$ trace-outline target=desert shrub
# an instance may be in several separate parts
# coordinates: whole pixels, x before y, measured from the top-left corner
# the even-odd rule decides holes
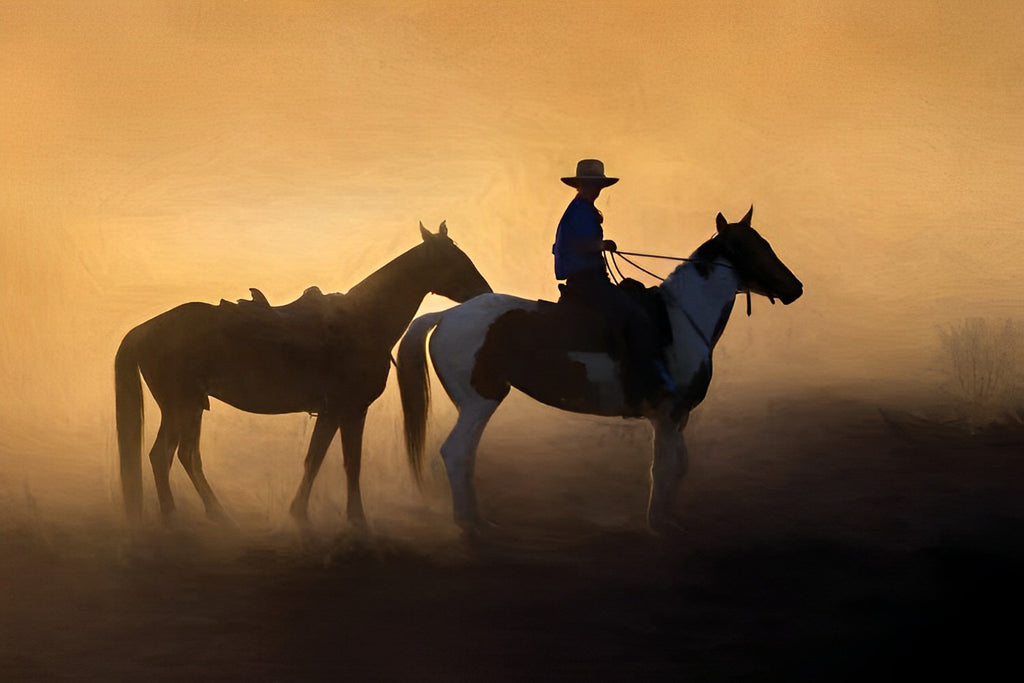
[[[978,317],[973,317],[939,330],[949,376],[949,389],[961,417],[976,425],[1008,418],[1020,421],[1024,402],[1024,323],[1008,319],[994,320]]]

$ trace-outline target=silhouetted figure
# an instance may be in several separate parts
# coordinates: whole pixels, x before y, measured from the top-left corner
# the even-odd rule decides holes
[[[559,223],[553,247],[555,278],[564,281],[560,303],[581,305],[605,318],[622,365],[623,384],[628,404],[638,407],[644,399],[654,405],[662,395],[675,393],[677,388],[663,361],[661,335],[655,321],[635,297],[610,281],[602,251],[616,252],[616,242],[603,238],[603,216],[594,203],[604,188],[616,183],[620,179],[605,176],[603,162],[595,159],[585,159],[578,162],[575,175],[560,179],[567,185],[576,188],[577,193],[566,209]]]
[[[350,520],[360,524],[364,519],[359,486],[363,427],[368,407],[384,391],[391,363],[391,351],[428,292],[461,302],[492,290],[467,256],[453,243],[443,222],[437,235],[420,226],[422,243],[386,264],[344,294],[324,294],[313,286],[294,302],[273,308],[259,290],[251,289],[253,299],[216,306],[201,302],[185,303],[133,328],[124,338],[115,357],[116,418],[124,500],[130,518],[142,515],[141,451],[143,411],[141,374],[161,411],[161,422],[150,455],[162,514],[168,515],[175,509],[168,478],[175,452],[201,497],[209,517],[223,516],[223,511],[203,473],[199,450],[201,418],[212,396],[246,412],[269,414],[308,412],[317,415],[306,458],[304,475],[290,510],[299,521],[306,519],[310,490],[333,436],[340,430],[348,488],[347,513]]]

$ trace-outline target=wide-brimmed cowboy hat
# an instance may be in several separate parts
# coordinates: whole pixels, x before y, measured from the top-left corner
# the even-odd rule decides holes
[[[601,187],[606,187],[618,182],[619,178],[609,177],[605,176],[604,165],[602,161],[595,159],[586,159],[578,161],[576,169],[576,175],[571,177],[565,177],[561,178],[562,182],[572,187],[578,188],[582,184],[595,185]]]

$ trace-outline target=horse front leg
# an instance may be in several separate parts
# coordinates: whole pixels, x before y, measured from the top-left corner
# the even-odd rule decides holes
[[[651,420],[655,435],[654,454],[651,472],[651,489],[648,510],[648,525],[654,532],[663,533],[677,531],[681,528],[676,517],[671,509],[672,502],[688,467],[688,455],[683,434],[690,413],[684,413],[681,419],[675,420],[668,410]]]
[[[359,482],[361,468],[362,446],[363,434],[366,416],[366,409],[344,417],[341,423],[341,436],[345,469],[347,482],[347,516],[350,522],[357,526],[365,526],[365,516],[361,499],[361,494]]]
[[[290,507],[290,514],[301,523],[308,522],[308,507],[311,488],[336,431],[339,427],[340,421],[336,415],[321,413],[316,418],[304,465],[304,474],[295,497]]]

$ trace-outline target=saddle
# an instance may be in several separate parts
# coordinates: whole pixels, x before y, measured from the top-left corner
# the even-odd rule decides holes
[[[334,331],[343,328],[347,316],[343,305],[343,294],[324,294],[317,286],[310,286],[295,301],[279,306],[272,306],[265,295],[257,288],[250,288],[251,299],[240,299],[235,303],[222,299],[218,308],[225,314],[225,323],[249,336],[300,349],[310,350],[322,346]]]
[[[649,357],[640,358],[628,342],[623,317],[574,295],[570,288],[564,288],[558,302],[540,301],[534,310],[515,308],[498,317],[490,326],[484,343],[477,354],[472,383],[483,396],[502,397],[507,390],[506,381],[532,396],[562,396],[560,405],[589,406],[598,400],[582,366],[571,354],[580,352],[606,354],[618,361],[627,403],[638,409],[646,392]],[[621,286],[636,303],[647,311],[664,345],[670,344],[672,335],[667,312],[659,290],[646,288],[633,279]]]
[[[249,288],[252,299],[238,299],[235,304],[222,298],[219,305],[227,307],[237,306],[241,309],[256,312],[273,311],[279,313],[290,313],[314,310],[325,304],[327,298],[317,286],[311,286],[306,289],[299,298],[287,304],[279,306],[272,306],[264,294],[257,288]]]
[[[220,307],[228,312],[235,311],[250,318],[263,319],[269,322],[285,321],[294,323],[299,321],[324,320],[328,318],[335,318],[340,315],[344,316],[344,294],[325,294],[316,286],[310,286],[298,298],[291,302],[278,306],[272,306],[265,295],[258,288],[249,288],[252,299],[240,299],[233,303],[221,298]]]
[[[572,290],[563,284],[558,284],[561,295],[558,302],[540,301],[540,307],[535,314],[538,332],[556,346],[569,350],[595,352],[608,352],[618,357],[622,345],[616,341],[622,330],[613,329],[607,314],[573,295]],[[655,325],[662,347],[672,344],[672,334],[670,321],[660,289],[656,287],[646,287],[637,280],[626,278],[618,284],[619,289],[628,294],[637,306],[643,309]]]

